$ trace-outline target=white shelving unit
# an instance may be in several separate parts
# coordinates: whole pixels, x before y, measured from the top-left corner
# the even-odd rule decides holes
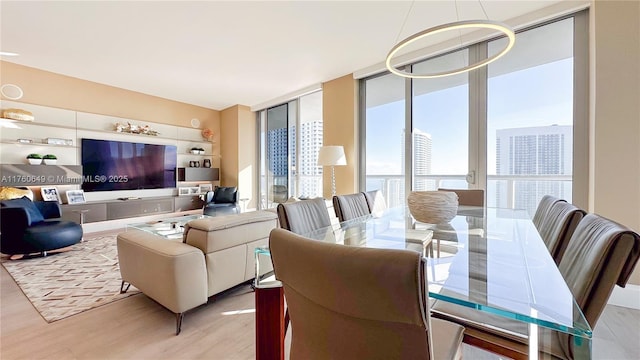
[[[26,156],[31,153],[56,155],[59,165],[81,165],[81,140],[85,138],[177,146],[177,167],[189,167],[189,161],[199,161],[201,167],[204,159],[210,159],[213,167],[218,167],[218,158],[213,152],[213,143],[203,138],[199,129],[115,117],[3,100],[0,104],[1,109],[17,108],[29,111],[35,116],[34,122],[22,121],[13,121],[20,128],[2,128],[0,135],[0,164],[27,164]],[[152,190],[100,192],[84,194],[88,201],[101,201],[115,199],[119,197],[140,196],[142,191],[144,196],[177,196],[177,189],[156,189]],[[120,132],[115,131],[115,123],[143,126],[147,125],[159,133],[158,136]],[[42,142],[48,138],[72,139],[73,145],[55,145]],[[205,148],[205,154],[192,154],[188,151],[193,147]],[[17,139],[30,139],[32,143],[20,143]],[[184,185],[178,182],[177,186],[194,186],[190,183]]]

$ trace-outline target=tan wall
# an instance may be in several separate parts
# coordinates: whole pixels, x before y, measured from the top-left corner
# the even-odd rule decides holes
[[[237,144],[238,154],[238,177],[239,199],[249,199],[245,205],[248,209],[257,208],[257,199],[258,185],[256,181],[258,161],[257,156],[257,128],[255,112],[252,112],[248,106],[238,106],[238,140]]]
[[[358,191],[358,135],[357,131],[358,117],[357,105],[358,93],[358,82],[350,74],[345,76],[323,83],[323,145],[343,145],[345,151],[347,166],[335,166],[336,188],[336,194],[348,194]],[[325,167],[323,174],[323,196],[331,199],[331,167]]]
[[[238,186],[238,106],[234,106],[221,111],[220,140],[222,144],[221,149],[222,158],[220,160],[221,166],[220,170],[221,174],[220,178],[221,182],[221,186]]]
[[[221,160],[221,186],[237,186],[239,193],[238,199],[249,199],[246,204],[240,203],[249,209],[257,207],[256,196],[257,192],[256,177],[257,165],[258,163],[256,153],[257,149],[256,138],[256,128],[255,113],[251,111],[249,107],[241,105],[236,105],[221,111],[221,136],[224,140],[222,150],[223,157]]]
[[[640,231],[640,43],[637,39],[640,35],[640,1],[593,1],[591,9],[592,38],[591,43],[591,79],[592,123],[594,127],[594,135],[592,142],[594,148],[593,171],[592,211]],[[640,285],[640,269],[637,267],[629,283]]]
[[[20,86],[24,92],[24,97],[18,101],[27,103],[78,111],[174,125],[190,127],[191,119],[198,118],[201,123],[201,128],[210,128],[217,134],[220,130],[220,119],[218,111],[110,86],[53,73],[0,60],[0,77],[2,85],[8,83]]]

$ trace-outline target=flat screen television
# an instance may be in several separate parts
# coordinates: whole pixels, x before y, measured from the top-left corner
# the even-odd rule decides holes
[[[81,159],[83,175],[82,189],[87,192],[96,191],[129,190],[167,188],[176,188],[177,147],[172,145],[163,145],[92,139],[84,138],[81,143]]]

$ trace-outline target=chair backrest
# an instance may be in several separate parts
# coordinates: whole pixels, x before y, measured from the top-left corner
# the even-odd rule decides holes
[[[438,191],[444,191],[453,192],[458,195],[458,205],[477,206],[484,206],[484,190],[480,189],[453,189],[439,188]]]
[[[298,234],[304,234],[321,228],[330,226],[331,224],[326,204],[324,198],[317,198],[315,199],[305,200],[289,203],[283,203],[278,205],[277,210],[280,226],[282,228]]]
[[[362,193],[358,193],[354,194],[333,196],[333,200],[334,210],[340,222],[364,216],[370,214],[369,207],[367,203],[365,195]]]
[[[387,208],[386,202],[382,193],[380,190],[375,190],[371,191],[363,192],[365,196],[370,213],[376,215],[381,215]]]
[[[640,235],[625,227],[610,220],[594,214],[588,214],[579,223],[570,240],[558,267],[592,329],[594,327],[606,304],[615,284],[624,288],[640,256]]]
[[[566,202],[565,200],[549,195],[544,195],[540,201],[537,208],[532,221],[538,230],[540,231],[543,222],[549,211],[551,207],[554,203],[562,201],[562,202]]]
[[[216,186],[213,197],[212,201],[215,203],[237,203],[237,187],[220,187]]]
[[[419,253],[411,251],[352,247],[311,240],[280,229],[276,229],[271,232],[269,245],[276,278],[282,282],[293,331],[290,355],[292,359],[430,359],[431,355],[429,328],[430,322],[425,296],[427,283],[424,274],[424,261]]]
[[[558,201],[551,206],[545,217],[541,226],[538,230],[549,251],[556,263],[559,264],[569,242],[578,224],[586,214],[586,212],[569,203],[562,201]]]

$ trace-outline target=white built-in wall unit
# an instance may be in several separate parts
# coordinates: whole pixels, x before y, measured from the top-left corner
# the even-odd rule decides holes
[[[214,186],[218,184],[218,168],[203,168],[205,158],[215,166],[217,157],[213,152],[213,143],[203,137],[200,129],[147,122],[56,108],[9,101],[2,101],[0,105],[2,109],[19,109],[31,112],[34,116],[34,121],[11,121],[3,118],[0,136],[0,168],[4,169],[5,181],[1,185],[17,185],[8,178],[8,166],[16,164],[28,164],[26,156],[31,153],[55,155],[58,159],[55,166],[45,165],[30,165],[39,167],[33,171],[47,175],[49,166],[53,173],[56,168],[81,173],[81,144],[83,138],[92,139],[122,141],[148,144],[173,145],[177,147],[177,168],[186,168],[185,182],[178,179],[176,188],[85,192],[86,204],[117,202],[119,198],[161,198],[172,204],[170,212],[181,210],[190,199],[184,196],[178,197],[178,188],[188,187],[195,189],[200,184],[210,184]],[[37,181],[31,183],[27,180],[19,185],[32,187],[37,193],[39,187],[52,185],[57,187],[60,195],[69,190],[82,188],[79,183],[50,182],[46,177],[36,177]],[[147,126],[158,132],[158,136],[120,132],[116,132],[115,123]],[[46,139],[68,139],[68,144],[49,144]],[[191,148],[204,148],[204,154],[191,154]],[[14,167],[13,171],[29,172],[25,166]],[[199,161],[200,168],[189,168],[191,161]],[[156,206],[161,211],[168,210],[166,206]],[[192,190],[190,198],[198,198]],[[180,173],[182,169],[177,169],[176,173]]]

